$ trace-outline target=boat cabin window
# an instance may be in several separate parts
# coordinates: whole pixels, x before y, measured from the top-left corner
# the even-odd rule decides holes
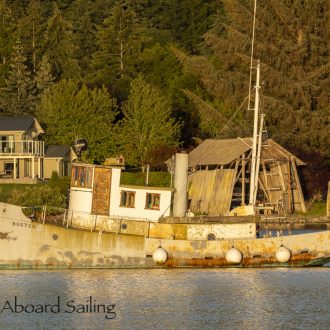
[[[151,193],[147,193],[146,196],[146,207],[144,208],[148,209],[159,210],[160,208],[160,194]]]
[[[134,208],[135,206],[135,192],[129,191],[121,191],[121,196],[120,207],[129,207]]]
[[[72,167],[71,186],[76,187],[92,188],[92,181],[93,169],[92,167],[80,166],[74,166]]]

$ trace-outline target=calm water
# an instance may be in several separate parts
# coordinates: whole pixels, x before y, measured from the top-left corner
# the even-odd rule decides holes
[[[187,269],[175,270],[90,270],[26,272],[0,271],[1,310],[7,300],[12,307],[16,295],[19,304],[56,304],[60,295],[60,313],[25,313],[15,314],[6,308],[0,315],[0,329],[176,329],[330,329],[330,267],[301,269],[251,269],[245,270],[227,269],[205,270],[200,269],[192,270]],[[80,304],[85,304],[90,296],[99,304],[115,304],[116,319],[107,320],[102,310],[98,313],[64,313],[65,308],[72,312],[73,307],[66,307],[67,302],[76,307]]]

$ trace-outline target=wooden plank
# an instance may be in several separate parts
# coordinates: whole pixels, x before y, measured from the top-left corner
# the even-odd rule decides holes
[[[189,182],[188,197],[190,200],[190,208],[194,213],[199,214],[207,214],[208,212],[209,203],[213,189],[215,180],[216,172],[218,170],[200,170],[193,173],[189,176],[188,180]]]
[[[198,171],[189,176],[189,184],[188,197],[191,201],[190,205],[190,209],[196,214],[221,215],[225,215],[229,212],[232,198],[233,188],[237,171],[234,169],[225,169],[221,170]]]
[[[242,156],[242,196],[241,200],[242,198],[241,204],[244,205],[245,205],[245,183],[246,185],[245,178],[245,169],[246,165],[245,156],[245,152]]]
[[[295,160],[292,156],[291,161],[292,166],[294,177],[294,178],[298,192],[299,197],[301,204],[300,203],[301,209],[301,211],[305,213],[306,211],[306,207],[304,198],[298,175],[295,162]]]
[[[265,184],[265,188],[268,189],[268,185],[267,172],[265,162],[262,162],[263,173]]]
[[[235,169],[226,169],[221,171],[217,171],[217,174],[215,182],[213,191],[212,193],[208,210],[208,214],[212,216],[219,215],[227,215],[230,209],[235,181],[235,179],[237,172],[237,168]]]
[[[265,190],[265,188],[260,177],[259,178],[259,184],[262,189],[264,193],[266,198],[267,198],[268,202],[270,202],[269,194],[268,193],[266,188]]]
[[[280,178],[280,180],[282,187],[283,192],[286,192],[286,186],[284,181],[284,177],[282,171],[280,163],[277,163],[278,167],[278,171]]]
[[[288,186],[288,204],[290,208],[290,212],[294,212],[292,203],[293,199],[292,193],[291,180],[291,164],[289,161],[287,164]]]

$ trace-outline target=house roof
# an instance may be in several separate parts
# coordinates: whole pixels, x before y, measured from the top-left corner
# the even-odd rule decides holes
[[[49,145],[46,147],[45,156],[47,158],[62,158],[66,156],[70,151],[70,146],[64,145]]]
[[[34,122],[35,119],[32,117],[0,117],[0,131],[25,131],[29,129]]]
[[[296,163],[298,166],[305,165],[307,164],[303,162],[303,161],[294,155],[286,149],[271,139],[268,139],[262,149],[262,151],[261,158],[265,161],[270,160],[286,161],[291,158],[294,158]]]
[[[252,138],[238,138],[234,139],[217,140],[209,139],[206,140],[189,153],[189,167],[193,167],[199,165],[224,165],[230,163],[252,148]],[[286,161],[292,157],[296,160],[297,165],[304,165],[306,164],[296,157],[284,148],[269,138],[264,144],[261,157],[265,160],[269,160]]]
[[[193,167],[199,165],[222,165],[230,163],[244,153],[250,149],[252,145],[252,138],[235,138],[237,139],[216,140],[208,139],[203,142],[197,147],[189,153],[189,167]]]

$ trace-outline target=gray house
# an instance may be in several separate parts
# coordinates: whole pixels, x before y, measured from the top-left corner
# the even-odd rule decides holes
[[[41,126],[35,118],[31,117],[0,117],[0,183],[35,183],[37,179],[50,178],[52,172],[57,171],[60,176],[70,175],[70,163],[78,157],[70,146],[52,145],[46,147],[43,138],[44,132]]]
[[[43,168],[44,146],[43,136],[44,132],[42,128],[35,118],[31,117],[0,117],[0,178],[5,179],[16,179],[27,183],[33,180],[37,177],[41,178],[43,175]]]

